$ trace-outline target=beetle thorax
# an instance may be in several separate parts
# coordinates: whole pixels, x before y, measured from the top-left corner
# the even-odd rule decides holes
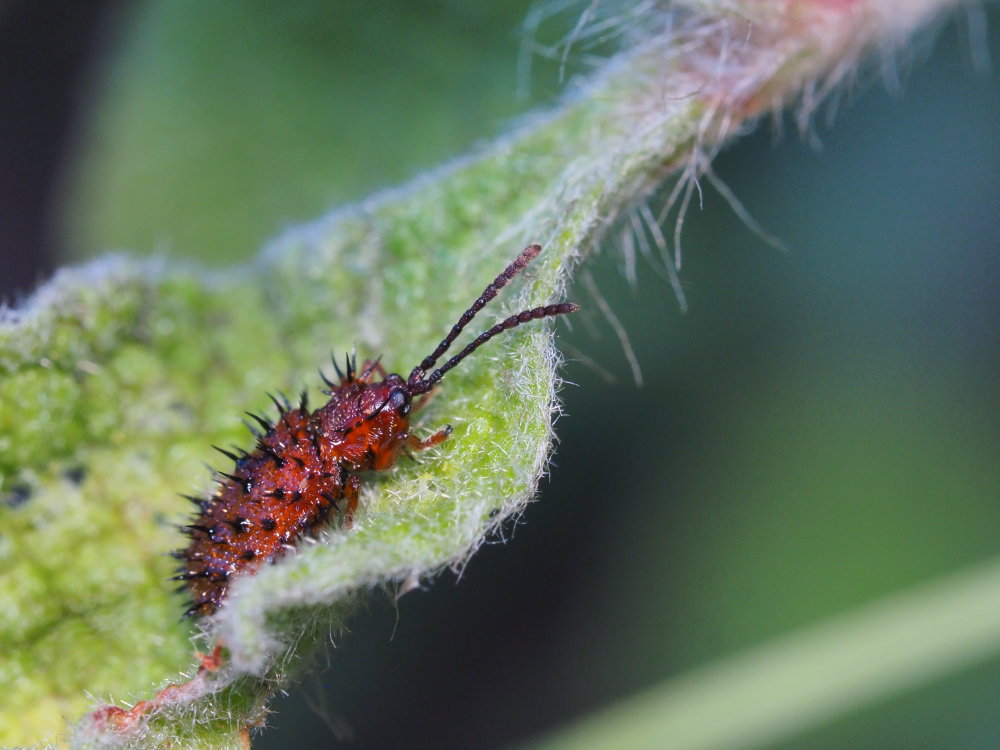
[[[323,435],[327,437],[341,465],[349,471],[382,470],[392,465],[409,436],[409,415],[411,400],[401,376],[392,374],[382,381],[365,383],[356,382],[334,392],[330,401],[314,414]]]

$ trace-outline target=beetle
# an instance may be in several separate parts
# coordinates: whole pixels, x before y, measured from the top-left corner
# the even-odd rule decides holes
[[[406,376],[387,372],[378,360],[365,362],[359,370],[355,357],[348,357],[344,371],[333,361],[339,382],[326,379],[328,402],[311,412],[304,391],[297,407],[271,396],[280,416],[274,424],[259,415],[247,413],[261,429],[246,423],[257,439],[254,449],[237,453],[215,448],[236,463],[231,473],[219,472],[219,487],[210,498],[187,497],[199,508],[193,521],[184,527],[191,540],[189,546],[172,554],[183,563],[173,580],[183,581],[193,600],[186,616],[211,616],[224,602],[232,577],[253,571],[284,553],[301,535],[315,533],[325,525],[331,510],[343,510],[343,527],[350,530],[357,508],[363,472],[389,470],[403,451],[422,451],[444,442],[452,432],[449,424],[423,439],[410,432],[410,418],[447,373],[478,348],[502,332],[531,321],[575,312],[579,306],[566,302],[526,309],[490,327],[439,367],[434,367],[475,315],[542,251],[535,243],[525,248],[516,259],[486,287],[477,300],[464,312],[441,343]]]

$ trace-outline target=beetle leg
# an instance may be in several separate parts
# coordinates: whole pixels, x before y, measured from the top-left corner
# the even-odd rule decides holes
[[[406,447],[416,451],[422,451],[428,449],[441,443],[449,437],[452,431],[452,425],[447,425],[427,438],[422,440],[414,435],[410,435],[407,439],[406,443]]]
[[[350,530],[353,526],[353,518],[359,502],[359,493],[361,480],[359,475],[352,475],[348,479],[344,489],[344,494],[347,499],[347,504],[344,514],[343,529]]]

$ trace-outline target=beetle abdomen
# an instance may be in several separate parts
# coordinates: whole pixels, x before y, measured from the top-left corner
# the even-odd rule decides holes
[[[186,529],[193,540],[188,548],[175,554],[185,563],[176,579],[186,581],[193,599],[188,615],[210,615],[221,605],[233,576],[257,569],[261,564],[281,554],[288,545],[302,535],[319,528],[344,494],[344,473],[336,462],[325,460],[321,453],[317,428],[306,409],[286,410],[273,427],[256,417],[268,431],[260,436],[254,452],[238,456],[222,451],[236,461],[232,473],[220,474],[220,488],[211,498],[200,501],[200,512]]]

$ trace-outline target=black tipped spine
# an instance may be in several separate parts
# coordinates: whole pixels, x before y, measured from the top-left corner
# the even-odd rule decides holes
[[[255,427],[245,420],[241,420],[242,422],[256,439],[259,440],[263,439],[264,435]]]
[[[338,364],[336,360],[335,355],[331,354],[331,361],[335,370],[337,376],[343,385],[344,381],[345,383],[345,378],[344,374]]]
[[[278,399],[277,397],[270,393],[266,393],[268,397],[274,405],[278,413],[279,417],[283,415],[287,409],[287,407],[283,407],[282,403]]]
[[[215,445],[211,445],[212,448],[233,461],[234,463],[238,463],[240,459],[237,455],[230,451]]]
[[[284,465],[285,459],[269,446],[263,439],[259,439],[256,445],[256,448],[276,462],[279,468]]]
[[[203,511],[207,509],[209,502],[206,498],[185,494],[180,494],[179,496],[193,504],[201,511]]]
[[[249,412],[245,412],[248,416],[252,418],[266,433],[268,433],[273,429],[273,425],[265,418],[261,416],[254,413]]]

